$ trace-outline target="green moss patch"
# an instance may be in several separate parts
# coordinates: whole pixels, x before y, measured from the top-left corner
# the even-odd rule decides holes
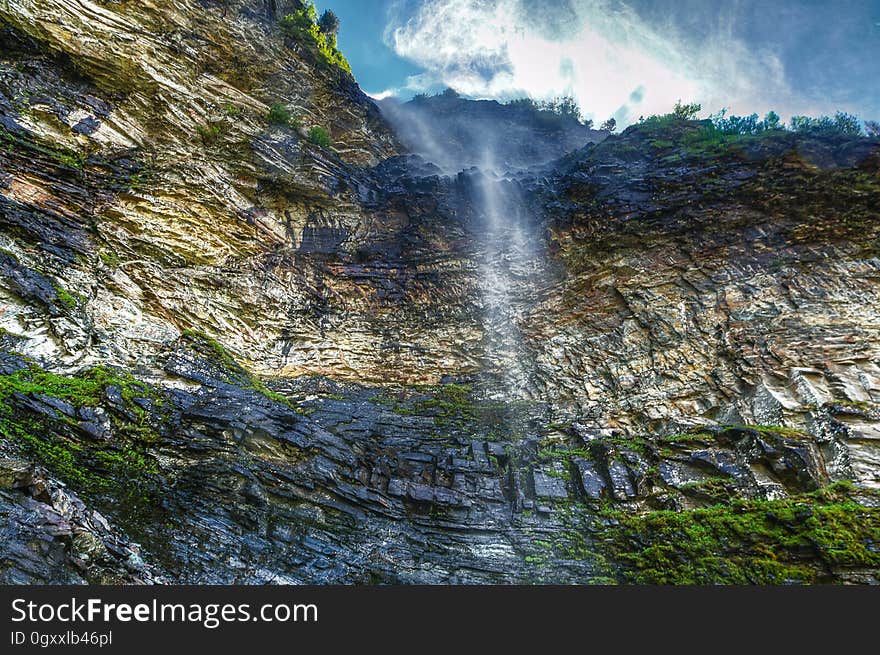
[[[67,311],[74,311],[83,299],[79,294],[75,295],[69,292],[59,285],[55,285],[56,299]]]
[[[155,462],[146,452],[146,446],[156,440],[164,399],[159,392],[127,375],[105,367],[98,367],[73,376],[58,375],[29,365],[11,374],[0,376],[0,434],[27,455],[46,467],[56,476],[80,491],[103,493],[118,487],[141,482],[158,471]],[[96,439],[80,425],[80,408],[105,408],[113,433],[106,439]],[[38,403],[39,410],[34,409],[32,402]]]
[[[292,129],[296,129],[300,126],[300,122],[282,103],[274,103],[267,112],[266,119],[270,125],[278,125],[288,127]]]
[[[29,134],[26,136],[8,131],[4,126],[0,125],[0,142],[7,148],[20,151],[38,159],[51,159],[57,164],[68,168],[80,170],[84,167],[88,158],[87,154],[53,143],[38,141]]]
[[[621,566],[623,580],[643,584],[699,585],[704,584],[801,584],[836,581],[835,569],[880,568],[880,509],[860,504],[853,486],[838,482],[819,491],[782,500],[764,501],[734,501],[729,504],[687,511],[658,511],[639,516],[611,513],[612,524],[601,532],[598,539]]]
[[[532,417],[536,410],[536,403],[532,401],[498,401],[484,396],[470,384],[447,383],[436,385],[399,386],[385,388],[373,397],[373,402],[384,405],[397,415],[432,419],[437,429],[446,436],[477,438],[490,441],[505,440],[515,440],[524,434],[527,426],[537,432],[539,422]]]
[[[208,145],[216,143],[222,135],[226,132],[227,128],[224,124],[217,122],[210,122],[208,123],[196,125],[196,132],[204,144]]]

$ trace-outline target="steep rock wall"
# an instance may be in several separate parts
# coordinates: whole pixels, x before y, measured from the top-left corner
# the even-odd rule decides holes
[[[496,181],[530,238],[527,259],[488,249],[481,193],[487,173],[470,169],[447,177],[432,163],[404,153],[381,116],[346,73],[323,64],[277,29],[285,2],[45,2],[0,0],[0,350],[0,502],[10,541],[2,556],[4,581],[355,582],[573,582],[618,579],[666,580],[636,549],[609,505],[630,517],[627,529],[669,540],[669,509],[715,531],[712,546],[746,559],[737,570],[699,569],[698,582],[876,582],[878,456],[878,219],[880,188],[877,140],[778,134],[730,143],[711,142],[700,122],[639,126],[535,170]],[[498,348],[486,321],[485,262],[492,257],[508,280],[509,319],[521,337],[513,348]],[[270,124],[268,110],[279,102],[300,120],[300,126]],[[516,394],[502,384],[513,357],[525,372]],[[308,126],[327,127],[332,148],[309,142]],[[779,548],[772,563],[749,536],[758,533]],[[708,558],[677,543],[684,569]],[[753,519],[732,539],[728,511]]]

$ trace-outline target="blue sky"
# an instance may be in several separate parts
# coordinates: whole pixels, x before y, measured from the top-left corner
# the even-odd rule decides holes
[[[539,98],[562,94],[574,95],[585,114],[600,121],[612,115],[625,124],[649,114],[667,111],[677,99],[700,101],[708,113],[726,107],[738,114],[776,110],[782,115],[832,113],[839,109],[880,120],[880,0],[536,0],[318,0],[318,9],[334,9],[342,22],[338,41],[363,89],[374,96],[391,94],[406,98],[417,92],[438,90],[450,86],[469,96],[505,99],[527,95]]]

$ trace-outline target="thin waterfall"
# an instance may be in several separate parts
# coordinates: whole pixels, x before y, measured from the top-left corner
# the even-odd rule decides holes
[[[541,239],[533,219],[528,213],[512,169],[521,172],[543,160],[532,161],[520,154],[512,162],[498,158],[516,152],[512,139],[523,138],[521,131],[509,136],[484,122],[471,125],[471,118],[464,117],[441,124],[408,107],[395,104],[383,104],[382,109],[410,150],[436,166],[450,179],[458,175],[466,181],[462,188],[464,203],[470,216],[477,263],[478,291],[483,332],[483,371],[489,395],[501,399],[529,398],[531,359],[522,330],[525,321],[524,308],[532,305],[544,271],[545,259],[538,250]]]
[[[523,306],[521,295],[528,288],[535,258],[530,253],[533,240],[527,231],[513,183],[497,175],[491,159],[491,152],[487,154],[477,176],[478,183],[475,201],[483,229],[479,267],[480,286],[483,308],[485,355],[489,369],[494,371],[499,383],[492,393],[500,398],[522,397],[528,388],[527,359],[520,325],[522,317],[516,309]]]

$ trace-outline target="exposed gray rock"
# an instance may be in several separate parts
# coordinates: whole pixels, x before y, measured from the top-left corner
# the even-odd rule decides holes
[[[76,495],[46,478],[44,472],[21,460],[0,458],[0,584],[72,584],[95,583],[108,584],[161,582],[163,578],[154,567],[146,565],[140,557],[138,546],[127,541],[98,514],[88,510]]]
[[[587,499],[594,500],[600,499],[605,491],[607,486],[606,480],[592,461],[582,458],[573,458],[573,462],[577,468],[582,491]]]
[[[0,7],[0,424],[0,578],[3,582],[350,583],[444,583],[583,582],[608,574],[594,555],[596,532],[617,519],[607,511],[687,510],[742,499],[789,498],[849,478],[862,488],[880,488],[880,288],[877,257],[880,145],[876,139],[777,133],[719,150],[695,147],[706,125],[680,121],[660,135],[644,124],[603,140],[579,124],[537,133],[531,116],[455,98],[453,105],[470,121],[504,114],[509,127],[498,164],[518,171],[450,170],[402,148],[374,105],[339,68],[318,66],[305,48],[290,48],[263,1],[108,3],[10,0]],[[302,126],[268,124],[268,109],[277,102],[296,114]],[[332,149],[313,144],[302,133],[315,124],[331,132]],[[500,227],[486,220],[486,188],[498,192]],[[871,582],[875,571],[834,570],[833,580]],[[468,158],[480,143],[463,130],[453,140]]]

